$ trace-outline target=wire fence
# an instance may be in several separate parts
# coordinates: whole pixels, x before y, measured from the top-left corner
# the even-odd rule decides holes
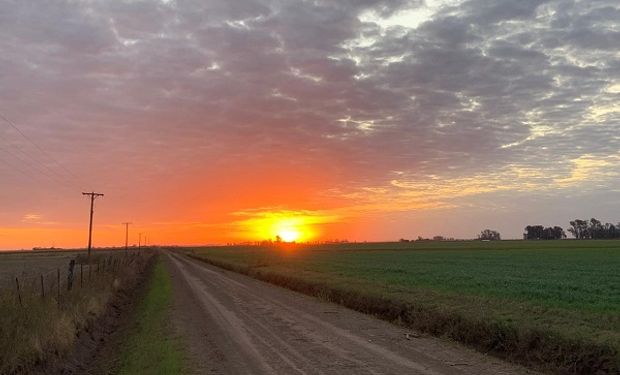
[[[70,258],[66,265],[62,267],[56,267],[42,271],[29,272],[24,270],[14,276],[4,278],[0,286],[0,293],[4,294],[11,293],[15,295],[14,302],[22,306],[26,306],[28,301],[32,301],[34,296],[43,299],[53,298],[60,304],[65,296],[78,289],[97,287],[104,281],[114,282],[119,272],[134,268],[144,264],[148,255],[143,252],[131,251],[132,252],[97,254],[91,255],[90,262],[87,256],[80,254]]]

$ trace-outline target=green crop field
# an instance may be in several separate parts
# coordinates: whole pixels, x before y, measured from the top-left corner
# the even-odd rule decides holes
[[[273,279],[283,285],[300,281],[308,285],[325,287],[326,291],[318,292],[313,288],[311,294],[324,294],[333,301],[392,319],[393,315],[382,313],[381,306],[367,307],[367,303],[347,302],[346,293],[376,301],[393,301],[409,306],[410,312],[400,312],[397,319],[416,328],[451,337],[485,349],[500,352],[521,361],[554,362],[565,370],[583,365],[586,372],[592,369],[582,362],[602,362],[601,368],[613,368],[619,364],[620,340],[620,241],[563,241],[442,242],[376,243],[305,246],[286,245],[272,248],[250,247],[220,247],[191,249],[195,256],[267,280]],[[455,326],[467,321],[467,333]],[[431,320],[435,318],[443,322],[440,328]],[[518,357],[538,356],[538,359]]]

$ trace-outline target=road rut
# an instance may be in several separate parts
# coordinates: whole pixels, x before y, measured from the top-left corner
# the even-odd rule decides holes
[[[200,262],[169,251],[164,257],[173,281],[174,301],[172,321],[176,331],[188,344],[188,357],[195,373],[200,374],[414,374],[418,375],[489,374],[533,374],[533,372],[462,347],[455,343],[422,335],[357,312]]]

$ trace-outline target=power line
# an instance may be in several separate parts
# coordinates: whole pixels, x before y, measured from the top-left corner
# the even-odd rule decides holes
[[[66,187],[69,187],[72,191],[76,190],[75,188],[67,183],[66,177],[60,174],[46,164],[39,161],[23,150],[16,148],[12,150],[10,148],[4,147],[5,148],[0,148],[0,150],[8,154],[19,162],[19,166],[14,166],[14,169],[20,169],[24,167],[28,168],[36,174],[44,175],[52,181],[58,182]]]
[[[76,188],[68,184],[66,180],[58,177],[49,173],[36,164],[22,158],[17,154],[9,151],[8,149],[0,147],[0,164],[4,164],[7,168],[3,168],[6,173],[17,173],[21,175],[23,181],[31,186],[35,186],[43,188],[47,194],[54,198],[64,202],[69,192],[75,193]],[[53,189],[45,188],[51,184],[58,186],[58,189]],[[1,157],[4,151],[9,157],[9,159]],[[0,194],[0,200],[4,199],[3,194]],[[0,170],[0,176],[4,175]],[[15,161],[20,165],[16,166]],[[12,158],[16,160],[9,160]],[[24,186],[23,184],[17,186]]]
[[[25,139],[44,155],[53,161],[57,165],[78,182],[83,183],[80,178],[68,169],[61,163],[46,151],[42,148],[29,137],[12,121],[0,112],[0,118],[4,120],[7,123],[14,129]]]
[[[14,170],[26,177],[26,178],[35,180],[39,175],[32,175],[25,172],[24,169],[20,168],[14,168],[14,166],[8,163],[6,159],[0,159],[1,162],[8,167],[8,170]],[[0,151],[6,151],[1,148],[0,147]],[[25,165],[29,167],[31,166],[29,165]]]
[[[56,173],[52,170],[46,167],[42,164],[38,164],[32,159],[28,159],[6,148],[0,148],[0,151],[4,152],[18,161],[21,165],[23,167],[30,170],[34,174],[28,177],[32,178],[34,176],[45,176],[51,181],[55,182],[69,189],[74,190],[74,188],[66,182],[64,178]],[[16,167],[15,169],[26,175],[26,174],[23,168]],[[6,160],[4,161],[9,164]]]
[[[63,170],[77,182],[81,185],[87,186],[81,178],[68,169],[61,163],[36,143],[29,137],[12,121],[0,112],[0,118],[8,124],[39,151],[45,156],[51,160],[59,167]],[[45,167],[48,167],[43,164]]]

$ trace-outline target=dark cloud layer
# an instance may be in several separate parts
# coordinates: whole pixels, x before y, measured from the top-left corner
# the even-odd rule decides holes
[[[618,183],[620,140],[620,6],[615,0],[553,1],[536,0],[402,1],[179,0],[175,1],[0,1],[0,110],[20,124],[27,133],[80,176],[111,186],[116,173],[132,183],[149,181],[144,175],[168,178],[183,172],[212,178],[229,170],[242,173],[246,170],[318,168],[325,173],[314,183],[323,195],[338,192],[374,206],[414,208],[419,201],[410,196],[442,182],[444,196],[429,194],[418,199],[459,206],[450,196],[467,184],[472,195],[504,189],[561,192],[594,178],[603,191]],[[471,188],[466,181],[483,175],[493,186]],[[0,129],[6,135],[0,146],[17,145],[8,130]],[[109,172],[109,163],[122,163],[119,170]],[[20,163],[4,154],[10,165]]]

